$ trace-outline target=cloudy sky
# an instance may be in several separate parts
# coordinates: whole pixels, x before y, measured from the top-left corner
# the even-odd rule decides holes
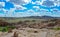
[[[60,0],[0,0],[0,17],[20,17],[33,16],[44,16],[44,15],[56,17],[60,17]]]

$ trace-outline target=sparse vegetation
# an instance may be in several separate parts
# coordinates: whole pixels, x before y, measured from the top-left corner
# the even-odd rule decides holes
[[[60,30],[60,27],[56,27],[58,28],[51,28],[54,30]]]
[[[26,27],[29,27],[29,28],[39,28],[40,29],[41,28],[42,29],[43,28],[53,27],[57,25],[60,26],[60,19],[49,19],[49,20],[48,19],[35,19],[35,18],[16,18],[16,19],[13,18],[13,19],[12,18],[11,19],[8,18],[8,19],[5,19],[4,18],[2,20],[0,20],[0,31],[8,31],[11,28],[11,29],[14,29],[15,28],[17,29],[21,27],[26,28]],[[57,30],[60,30],[60,28],[53,28]],[[15,27],[15,26],[17,26]],[[0,18],[1,19],[1,18]],[[17,27],[17,28],[16,27]]]
[[[12,28],[9,28],[8,31],[8,33],[11,33],[12,32]]]
[[[32,20],[32,22],[35,22],[37,20]]]
[[[12,29],[16,28],[13,26],[6,26],[4,27],[0,27],[0,31],[5,32],[9,31],[10,27]]]
[[[4,32],[9,31],[5,28],[4,28],[0,31]]]

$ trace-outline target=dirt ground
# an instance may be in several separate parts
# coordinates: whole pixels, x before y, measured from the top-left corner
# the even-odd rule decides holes
[[[15,31],[18,35],[18,37],[60,37],[60,30],[58,31],[46,29],[39,29],[27,28],[21,28],[12,30],[14,32],[9,33],[7,32],[0,32],[0,37],[13,37],[14,35],[14,33]]]

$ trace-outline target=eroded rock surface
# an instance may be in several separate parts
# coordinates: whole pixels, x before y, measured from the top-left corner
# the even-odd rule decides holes
[[[60,30],[58,31],[45,29],[39,29],[27,28],[20,28],[18,29],[14,29],[12,33],[4,32],[0,32],[0,37],[13,37],[15,31],[18,35],[18,37],[60,37]]]

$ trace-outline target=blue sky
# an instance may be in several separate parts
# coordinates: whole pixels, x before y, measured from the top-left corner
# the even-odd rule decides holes
[[[60,0],[0,0],[0,17],[20,17],[33,16],[44,16],[44,15],[56,17],[60,17]]]

